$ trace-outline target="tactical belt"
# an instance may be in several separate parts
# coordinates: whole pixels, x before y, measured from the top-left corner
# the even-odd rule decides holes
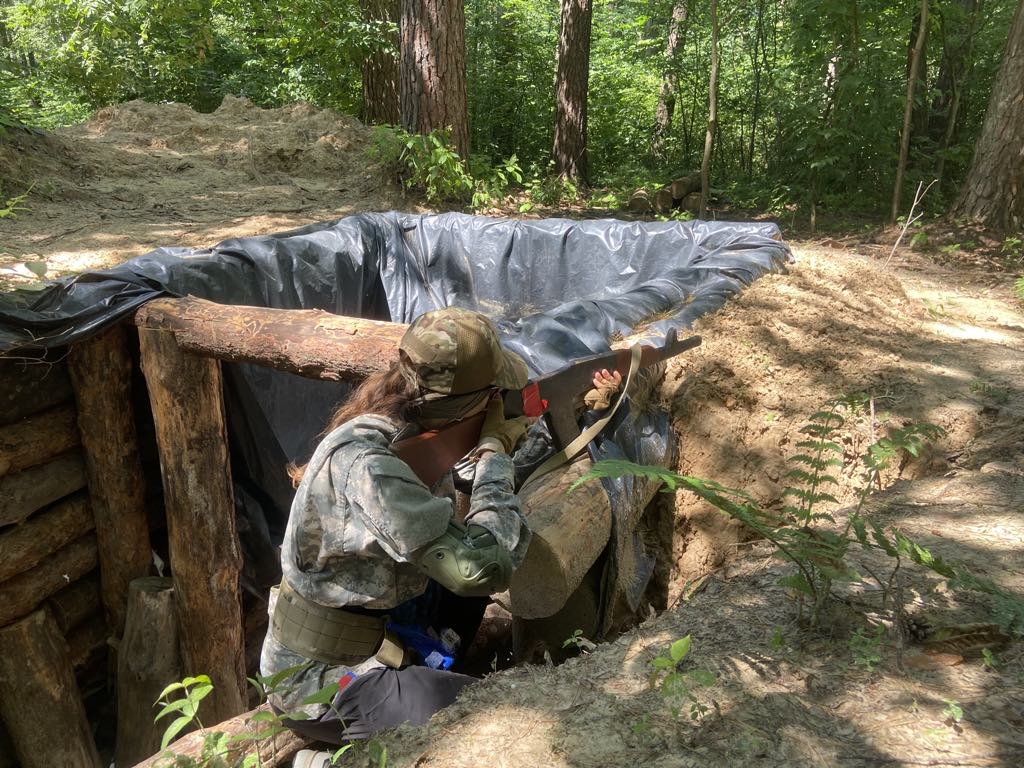
[[[285,580],[281,582],[271,624],[274,637],[285,647],[302,656],[331,665],[353,666],[375,656],[385,667],[400,668],[405,660],[405,650],[400,640],[386,628],[388,617],[364,615],[340,608],[327,607],[306,599],[294,590]]]

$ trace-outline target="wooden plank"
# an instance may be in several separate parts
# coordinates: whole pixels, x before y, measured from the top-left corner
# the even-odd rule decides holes
[[[168,578],[148,577],[133,580],[130,586],[124,634],[118,650],[117,689],[118,704],[115,761],[116,766],[130,766],[156,753],[159,749],[163,732],[170,720],[154,723],[154,703],[165,686],[182,678],[181,660],[178,648],[179,633],[172,580]]]
[[[242,563],[236,525],[219,362],[183,352],[169,331],[142,329],[140,333],[141,358],[151,403],[161,464],[169,535],[169,558],[174,584],[184,666],[186,675],[208,674],[215,683],[208,710],[215,721],[223,721],[246,710],[244,658],[239,578]]]
[[[26,418],[15,423],[0,427],[0,475],[5,475],[41,464],[79,445],[79,440],[75,409],[71,402]]]
[[[109,626],[116,637],[123,629],[129,582],[150,572],[151,553],[142,466],[132,407],[132,359],[128,349],[127,330],[123,325],[116,325],[103,334],[73,346],[69,355],[69,368],[77,405],[77,414],[92,508],[95,519],[100,562],[103,603]]]
[[[93,529],[94,522],[87,495],[83,492],[78,492],[19,524],[0,531],[0,582],[4,582],[35,566],[44,559]]]
[[[26,469],[0,478],[0,526],[19,523],[46,506],[85,487],[86,477],[84,460],[80,451],[76,449],[57,457],[50,462]]]
[[[0,627],[8,624],[28,614],[45,600],[96,567],[98,558],[95,534],[90,533],[66,546],[33,568],[0,584]]]
[[[192,297],[179,299],[160,299],[150,302],[136,313],[135,320],[140,327],[172,331],[181,349],[198,355],[236,362],[252,362],[312,378],[357,382],[387,367],[395,357],[398,343],[408,326],[400,324],[346,317],[317,310],[286,310],[222,305]]]
[[[0,629],[0,646],[5,650],[0,656],[0,713],[9,732],[22,768],[100,768],[101,763],[78,690],[66,643],[53,620],[46,611],[39,610],[10,626]]]

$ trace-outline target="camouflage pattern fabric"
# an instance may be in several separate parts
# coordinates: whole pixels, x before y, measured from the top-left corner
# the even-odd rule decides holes
[[[455,395],[472,392],[491,386],[506,389],[519,389],[526,385],[528,372],[525,362],[517,354],[503,349],[493,322],[484,315],[464,309],[450,307],[425,313],[412,323],[399,344],[403,375],[413,384],[431,392]]]
[[[355,418],[325,437],[314,453],[294,499],[282,549],[282,575],[302,597],[330,607],[359,606],[370,609],[388,610],[425,592],[428,579],[410,560],[411,555],[444,534],[454,511],[454,488],[450,474],[431,492],[391,450],[390,444],[403,425],[374,414]],[[514,568],[522,562],[531,536],[513,489],[513,464],[509,456],[496,452],[477,462],[466,522],[485,527],[510,554]],[[261,670],[264,676],[301,664],[307,665],[287,680],[287,689],[271,696],[271,703],[286,711],[294,711],[303,699],[342,677],[350,668],[312,662],[282,647],[269,632],[262,651]],[[358,674],[383,665],[373,658],[351,669]],[[326,712],[326,705],[312,705],[301,708],[313,718]]]

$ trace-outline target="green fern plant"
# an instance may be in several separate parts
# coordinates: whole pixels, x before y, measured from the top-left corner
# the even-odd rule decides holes
[[[839,503],[829,489],[840,482],[833,472],[844,465],[842,448],[836,440],[847,419],[841,414],[858,411],[868,401],[865,395],[857,394],[830,401],[823,410],[815,413],[801,432],[807,437],[796,445],[801,451],[789,460],[794,465],[787,475],[795,484],[785,489],[783,497],[792,501],[784,505],[780,516],[765,510],[747,493],[708,480],[679,474],[664,468],[638,465],[624,460],[600,461],[570,487],[570,492],[583,483],[603,477],[639,476],[663,482],[663,492],[687,490],[739,521],[773,545],[781,556],[797,568],[779,582],[795,591],[800,598],[797,609],[802,618],[805,599],[811,603],[811,626],[820,625],[835,582],[862,579],[846,559],[851,547],[856,546],[883,551],[895,561],[890,577],[879,584],[888,595],[894,579],[904,559],[926,568],[948,579],[951,587],[985,593],[993,598],[997,620],[1005,629],[1016,634],[1024,633],[1024,599],[972,574],[968,569],[948,562],[924,548],[893,527],[887,530],[864,514],[864,504],[886,470],[905,455],[918,457],[927,444],[944,434],[940,427],[927,423],[889,429],[888,434],[870,445],[861,459],[863,471],[855,505],[840,532],[823,528],[822,522],[835,522],[830,512],[822,510],[822,505]]]

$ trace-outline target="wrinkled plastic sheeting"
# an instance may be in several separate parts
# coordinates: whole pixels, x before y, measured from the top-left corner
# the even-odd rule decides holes
[[[0,296],[0,350],[63,346],[86,339],[156,297],[192,295],[225,304],[291,309],[319,309],[345,315],[407,323],[430,309],[458,305],[493,317],[506,345],[524,357],[533,375],[549,372],[574,359],[609,350],[611,338],[628,337],[657,345],[670,329],[683,331],[765,273],[782,270],[791,256],[774,223],[652,222],[491,219],[460,214],[416,215],[392,212],[361,214],[284,233],[227,240],[209,249],[162,248],[107,270],[86,273],[58,283],[29,299],[20,294]],[[278,539],[286,521],[291,492],[283,475],[284,462],[306,460],[331,409],[348,391],[343,384],[311,380],[251,365],[226,365],[225,390],[241,531],[252,572],[246,580],[253,587],[273,583],[267,539]],[[603,455],[665,465],[670,455],[668,419],[647,414],[614,431],[591,450]],[[618,519],[636,520],[634,480],[606,481]]]

